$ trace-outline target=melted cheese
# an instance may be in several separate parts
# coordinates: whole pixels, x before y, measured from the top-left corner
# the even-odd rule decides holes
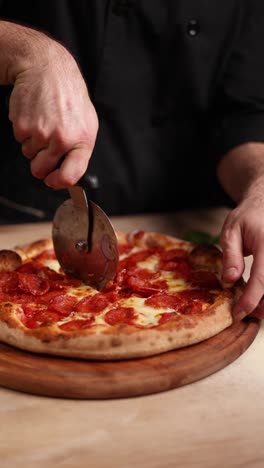
[[[150,271],[156,271],[158,266],[159,260],[157,256],[153,255],[154,256],[151,256],[147,259],[144,261],[139,262],[138,261],[137,266],[143,269],[146,269]]]
[[[79,300],[80,300],[86,297],[95,295],[98,291],[88,286],[83,284],[83,285],[76,287],[71,287],[67,289],[67,295],[69,295],[74,297]]]
[[[60,325],[69,322],[73,320],[86,320],[90,318],[93,314],[90,312],[84,312],[80,313],[76,312],[72,312],[71,314],[63,318],[60,321],[56,322]]]
[[[135,323],[142,326],[147,327],[158,325],[158,322],[161,316],[161,311],[155,308],[155,309],[145,304],[145,298],[138,297],[134,296],[129,297],[131,298],[123,299],[120,302],[120,306],[125,307],[131,307],[135,309],[137,317],[136,318]],[[172,311],[168,308],[167,310],[163,308],[162,312],[168,312]]]
[[[59,263],[56,259],[45,259],[40,262],[45,266],[48,267],[53,270],[59,273],[61,269]]]
[[[168,288],[168,293],[170,293],[182,291],[188,289],[188,284],[184,279],[180,278],[174,278],[172,272],[163,272],[162,277],[163,280],[164,278],[167,282]]]

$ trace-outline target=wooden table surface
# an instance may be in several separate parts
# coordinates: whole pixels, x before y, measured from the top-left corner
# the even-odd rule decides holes
[[[132,467],[147,468],[209,468],[228,467],[264,468],[264,456],[263,430],[264,426],[264,382],[263,361],[264,353],[263,326],[253,344],[241,357],[224,369],[209,377],[193,384],[163,393],[147,396],[127,399],[96,401],[68,400],[34,396],[0,388],[0,468],[60,468],[64,467],[81,468],[128,468]],[[215,235],[219,232],[227,211],[222,209],[192,213],[184,213],[164,216],[137,216],[113,219],[114,227],[121,229],[150,229],[176,235],[180,235],[189,229],[207,230]],[[50,224],[0,226],[0,248],[12,247],[18,240],[25,242],[50,235]],[[251,263],[247,263],[247,276]]]

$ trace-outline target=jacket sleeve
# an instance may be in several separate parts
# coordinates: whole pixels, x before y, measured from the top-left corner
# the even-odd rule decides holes
[[[213,111],[216,119],[215,138],[216,152],[219,157],[234,147],[247,142],[264,142],[264,0],[243,0],[241,8],[240,14],[239,26],[234,43],[230,47],[230,52],[223,70],[222,76],[218,83],[215,104]]]

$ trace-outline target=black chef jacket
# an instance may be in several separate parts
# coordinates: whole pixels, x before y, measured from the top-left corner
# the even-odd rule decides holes
[[[47,0],[40,2],[26,0],[20,1],[0,0],[0,18],[19,22],[46,31],[65,45],[78,61],[99,117],[100,127],[89,170],[90,175],[95,176],[100,184],[95,197],[108,214],[154,212],[216,205],[227,201],[216,179],[215,170],[218,159],[231,148],[244,142],[264,140],[264,2],[259,0]],[[0,205],[3,222],[51,219],[57,206],[68,196],[65,190],[53,191],[31,176],[29,162],[22,157],[20,147],[14,140],[5,102],[8,89],[2,87],[1,91],[0,112]]]

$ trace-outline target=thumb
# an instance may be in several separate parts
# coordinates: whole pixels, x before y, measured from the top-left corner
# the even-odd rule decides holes
[[[226,226],[224,225],[221,235],[221,239],[220,241],[223,252],[223,269],[222,278],[223,282],[227,285],[231,285],[241,277],[244,271],[245,266],[244,262],[243,251],[243,244],[241,231],[240,227],[237,223],[234,227]]]

